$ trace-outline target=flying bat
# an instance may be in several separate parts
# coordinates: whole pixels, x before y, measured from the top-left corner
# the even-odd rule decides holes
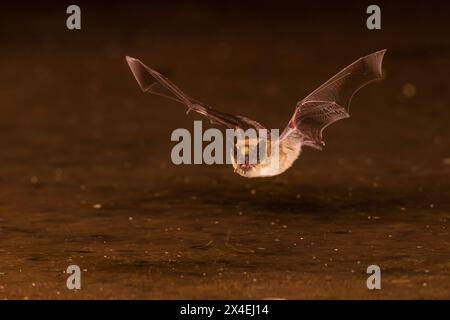
[[[250,163],[247,156],[242,164],[233,158],[232,164],[236,173],[246,178],[261,177],[266,177],[278,175],[289,169],[301,153],[304,146],[316,149],[322,150],[325,144],[323,140],[323,130],[331,124],[339,120],[350,117],[349,108],[353,95],[361,88],[371,82],[382,78],[382,62],[386,50],[381,50],[360,58],[343,69],[297,103],[292,116],[284,130],[276,141],[271,141],[271,148],[277,148],[277,152],[269,152],[267,157],[264,157],[255,163]],[[266,128],[255,120],[239,115],[233,115],[218,111],[203,103],[191,98],[165,77],[144,64],[140,60],[127,56],[126,60],[134,76],[143,92],[162,96],[187,105],[188,111],[194,111],[205,116],[214,124],[219,124],[231,129],[240,129],[245,130],[249,128],[260,129]],[[277,165],[273,166],[273,155],[277,156]]]

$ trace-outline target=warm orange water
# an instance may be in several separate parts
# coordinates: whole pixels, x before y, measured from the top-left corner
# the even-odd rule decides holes
[[[64,30],[64,17],[53,12],[32,16],[16,8],[2,24],[0,62],[0,298],[292,298],[450,298],[450,237],[448,232],[450,213],[450,172],[449,101],[450,37],[443,35],[445,21],[425,12],[423,21],[387,14],[383,31],[371,34],[360,25],[365,23],[320,11],[302,11],[302,16],[248,12],[234,15],[232,11],[157,8],[145,11],[131,5],[125,16],[117,7],[111,17],[100,9],[85,10],[82,31],[75,34]],[[136,56],[167,75],[190,95],[220,109],[249,116],[270,127],[285,126],[296,102],[356,57],[387,47],[384,82],[364,88],[353,100],[350,118],[327,129],[325,151],[306,150],[294,167],[280,177],[250,181],[233,174],[231,166],[173,166],[170,161],[170,132],[179,127],[192,128],[193,115],[185,116],[181,105],[141,94],[125,63],[124,55]],[[72,263],[83,268],[81,292],[66,290],[64,270]],[[366,287],[366,267],[372,263],[382,266],[382,292],[369,292]]]

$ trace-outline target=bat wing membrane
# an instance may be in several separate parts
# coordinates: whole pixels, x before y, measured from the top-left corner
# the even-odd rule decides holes
[[[263,126],[251,119],[241,116],[237,116],[215,110],[208,106],[190,97],[164,76],[142,63],[140,60],[127,56],[126,59],[129,66],[141,89],[145,92],[165,97],[176,101],[186,105],[188,108],[187,112],[194,111],[207,117],[211,122],[211,123],[224,125],[225,127],[235,129],[241,128],[246,129],[250,127],[257,128],[263,128]]]
[[[353,95],[361,88],[371,82],[382,78],[382,61],[386,50],[382,50],[361,58],[345,68],[315,90],[305,98],[299,101],[289,124],[281,136],[282,139],[296,129],[300,132],[303,140],[303,144],[320,150],[324,147],[324,142],[322,138],[322,132],[327,126],[339,120],[349,117],[349,108]]]

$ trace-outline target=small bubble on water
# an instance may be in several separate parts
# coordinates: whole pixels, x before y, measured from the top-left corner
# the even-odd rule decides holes
[[[402,94],[407,98],[411,98],[415,96],[416,94],[416,88],[414,84],[410,83],[405,83],[402,88]]]
[[[56,182],[60,182],[62,179],[63,173],[62,169],[59,169],[59,168],[55,170],[54,174],[55,180]]]
[[[39,182],[39,180],[37,176],[32,176],[30,179],[31,184],[33,185],[37,185]]]

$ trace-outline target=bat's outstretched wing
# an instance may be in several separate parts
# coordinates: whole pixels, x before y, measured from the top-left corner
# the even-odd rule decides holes
[[[189,97],[174,84],[161,74],[142,63],[140,60],[127,56],[126,60],[131,70],[139,85],[144,92],[162,96],[168,98],[186,105],[188,108],[187,112],[194,111],[205,116],[213,123],[221,124],[228,128],[237,129],[239,128],[244,129],[251,127],[258,129],[264,127],[257,122],[246,117],[224,113],[213,109],[207,105]]]
[[[298,130],[302,136],[303,144],[317,149],[322,150],[324,143],[322,139],[322,131],[329,125],[341,119],[349,118],[349,108],[352,97],[359,89],[371,82],[382,78],[382,61],[386,50],[382,50],[366,56],[359,59],[342,70],[310,94],[305,98],[298,102],[294,114],[285,130],[281,136],[281,139],[286,138],[291,133]]]

